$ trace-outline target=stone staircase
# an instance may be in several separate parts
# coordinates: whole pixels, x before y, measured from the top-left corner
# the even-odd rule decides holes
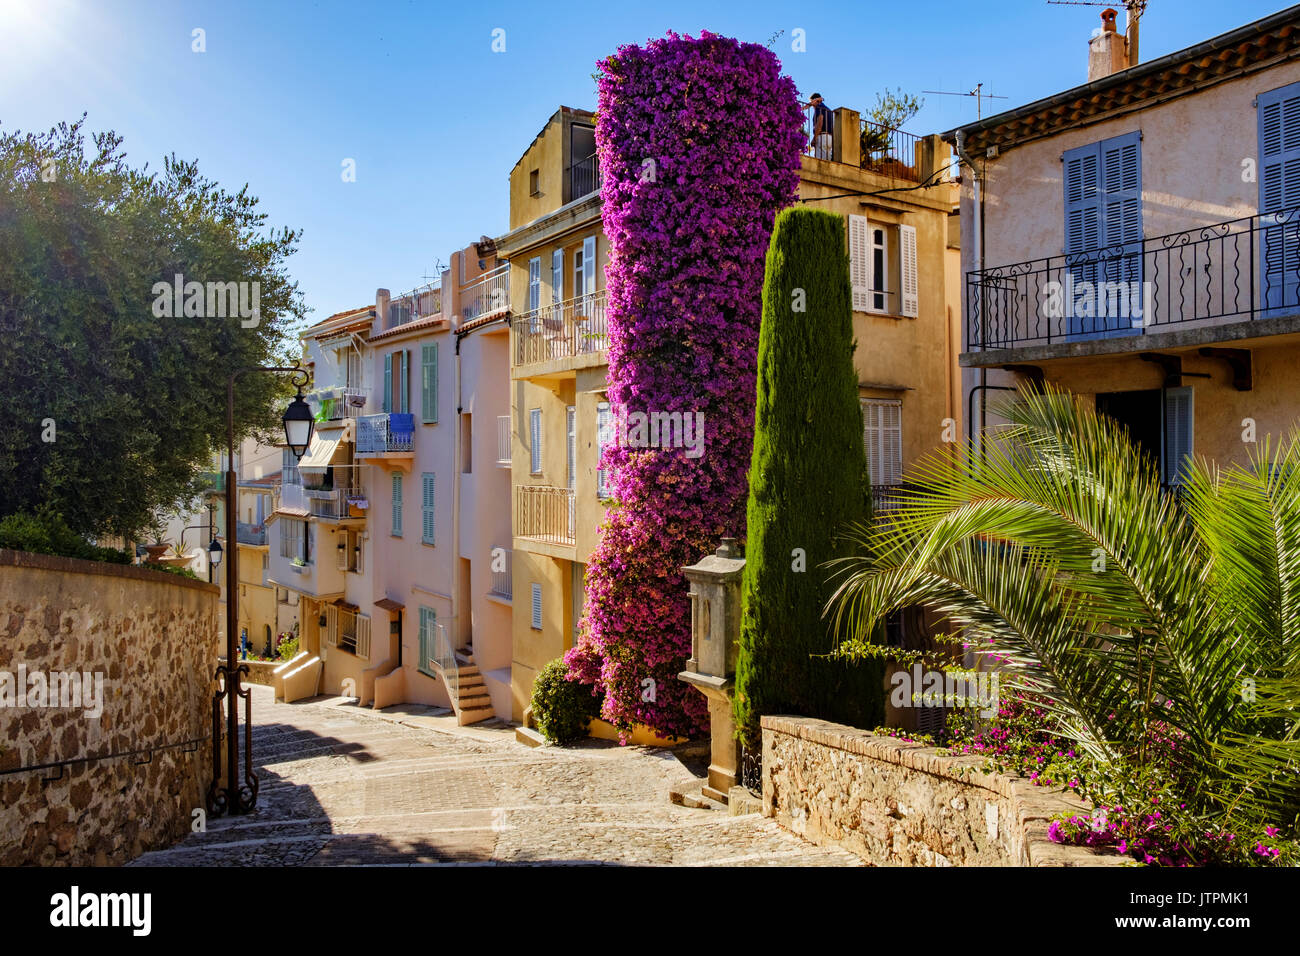
[[[466,647],[454,652],[458,667],[455,674],[444,674],[458,725],[462,726],[493,718],[495,714],[485,680],[475,662],[472,651]]]

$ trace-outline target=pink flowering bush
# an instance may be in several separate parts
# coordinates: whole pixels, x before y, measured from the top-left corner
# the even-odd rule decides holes
[[[586,615],[581,640],[566,656],[571,675],[604,690],[603,716],[625,732],[639,722],[665,735],[694,736],[708,728],[705,697],[676,678],[690,652],[688,589],[681,569],[714,550],[724,535],[744,540],[748,466],[752,449],[756,362],[764,260],[776,212],[795,199],[803,136],[796,90],[769,49],[706,32],[695,38],[673,33],[642,46],[628,45],[601,62],[596,140],[602,174],[603,226],[611,247],[606,277],[609,336],[609,400],[616,410],[703,414],[704,454],[687,458],[683,448],[633,448],[607,442],[601,465],[611,472],[614,503],[588,566]]]

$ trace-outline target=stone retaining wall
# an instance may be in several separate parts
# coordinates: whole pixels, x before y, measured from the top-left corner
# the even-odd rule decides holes
[[[983,772],[983,757],[945,755],[933,748],[815,719],[766,715],[762,720],[763,814],[816,844],[838,846],[881,866],[1068,866],[1129,865],[1129,857],[1053,843],[1047,837],[1048,821],[1062,812],[1087,810],[1087,804],[1068,792],[1033,786],[1028,780]]]
[[[215,688],[211,650],[217,627],[218,587],[186,577],[142,568],[0,550],[0,865],[121,864],[151,848],[165,847],[190,830],[193,810],[203,807],[211,773],[211,698]],[[103,677],[102,712],[94,718],[85,706],[32,706],[32,675],[76,672]],[[25,672],[28,693],[20,703],[14,696],[20,669]]]

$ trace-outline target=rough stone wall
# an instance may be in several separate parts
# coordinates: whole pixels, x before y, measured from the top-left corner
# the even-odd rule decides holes
[[[190,829],[193,809],[203,807],[211,772],[211,697],[215,687],[211,636],[217,626],[218,587],[173,575],[139,568],[0,550],[0,681],[7,672],[15,683],[21,665],[29,672],[75,671],[103,674],[102,714],[95,720],[81,707],[0,706],[0,865],[111,865],[123,863],[149,849],[169,845]],[[130,753],[201,738],[197,743],[145,753]],[[75,759],[72,765],[25,769]]]
[[[1066,792],[1036,787],[1026,780],[982,772],[983,758],[942,755],[937,749],[815,719],[783,716],[762,717],[763,814],[816,844],[839,846],[881,866],[1071,866],[1128,865],[1128,857],[1052,843],[1047,837],[1048,821],[1061,812],[1086,809],[1087,803]]]

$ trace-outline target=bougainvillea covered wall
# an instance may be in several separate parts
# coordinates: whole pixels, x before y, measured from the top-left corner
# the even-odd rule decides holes
[[[616,499],[587,570],[587,607],[583,637],[567,656],[572,677],[597,684],[604,692],[603,716],[624,730],[639,722],[665,734],[692,736],[708,727],[705,697],[676,678],[690,652],[690,617],[686,583],[680,569],[715,549],[722,536],[744,537],[764,259],[776,212],[796,199],[803,133],[796,91],[774,54],[763,47],[704,32],[697,38],[670,34],[643,47],[625,46],[601,63],[596,138],[602,175],[603,225],[611,250],[606,272],[609,330],[609,400],[620,423],[602,458]],[[638,434],[637,414],[676,414],[703,426],[692,447],[645,447],[651,436]]]

